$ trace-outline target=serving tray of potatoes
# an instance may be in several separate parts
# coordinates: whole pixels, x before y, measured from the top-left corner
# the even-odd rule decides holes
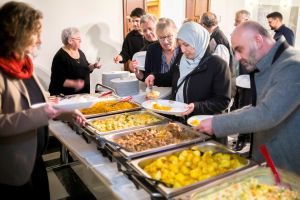
[[[200,144],[187,146],[140,158],[134,160],[128,161],[129,166],[131,166],[131,170],[138,174],[138,175],[147,177],[158,180],[164,184],[159,183],[153,186],[167,199],[191,190],[197,188],[202,187],[217,180],[254,166],[256,163],[237,154],[236,154],[225,146],[214,141],[210,140],[209,141],[198,143]]]

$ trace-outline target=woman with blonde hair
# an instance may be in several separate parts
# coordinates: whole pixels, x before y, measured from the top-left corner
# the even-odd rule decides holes
[[[177,47],[176,40],[177,28],[173,20],[168,18],[160,18],[156,26],[156,33],[158,41],[148,46],[145,62],[145,72],[140,71],[138,70],[134,70],[137,78],[143,80],[151,73],[165,73],[169,71],[178,60],[180,60],[182,54],[180,48]]]

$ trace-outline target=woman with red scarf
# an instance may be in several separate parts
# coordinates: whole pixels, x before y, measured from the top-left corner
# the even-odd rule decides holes
[[[42,13],[34,9],[25,3],[19,2],[9,2],[0,7],[0,113],[0,195],[7,196],[12,199],[22,198],[27,199],[50,199],[48,180],[47,173],[42,158],[42,154],[47,144],[48,132],[48,120],[55,118],[70,120],[74,118],[77,122],[82,124],[85,120],[82,114],[78,111],[64,113],[53,108],[50,102],[44,106],[33,109],[31,105],[47,101],[41,86],[33,72],[33,64],[31,58],[27,55],[34,52],[35,48],[41,44],[40,35],[42,27]]]

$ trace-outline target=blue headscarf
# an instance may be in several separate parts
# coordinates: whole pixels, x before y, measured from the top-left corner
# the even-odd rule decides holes
[[[180,61],[179,72],[180,70],[180,76],[178,80],[177,85],[178,85],[183,81],[187,74],[188,74],[198,66],[205,53],[210,41],[210,35],[208,31],[203,27],[199,24],[195,22],[185,22],[181,27],[177,35],[177,39],[179,39],[187,43],[196,50],[196,55],[194,59],[188,59],[183,53],[183,55]],[[177,94],[176,95],[176,101],[184,102],[183,95],[183,83],[182,85],[178,90]]]

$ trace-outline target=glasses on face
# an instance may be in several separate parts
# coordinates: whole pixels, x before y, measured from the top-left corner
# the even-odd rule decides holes
[[[158,40],[161,42],[165,41],[166,40],[169,42],[171,42],[173,38],[173,35],[167,35],[169,36],[159,37],[158,36]]]
[[[80,42],[81,42],[81,38],[73,38],[73,37],[70,39],[76,40]]]

